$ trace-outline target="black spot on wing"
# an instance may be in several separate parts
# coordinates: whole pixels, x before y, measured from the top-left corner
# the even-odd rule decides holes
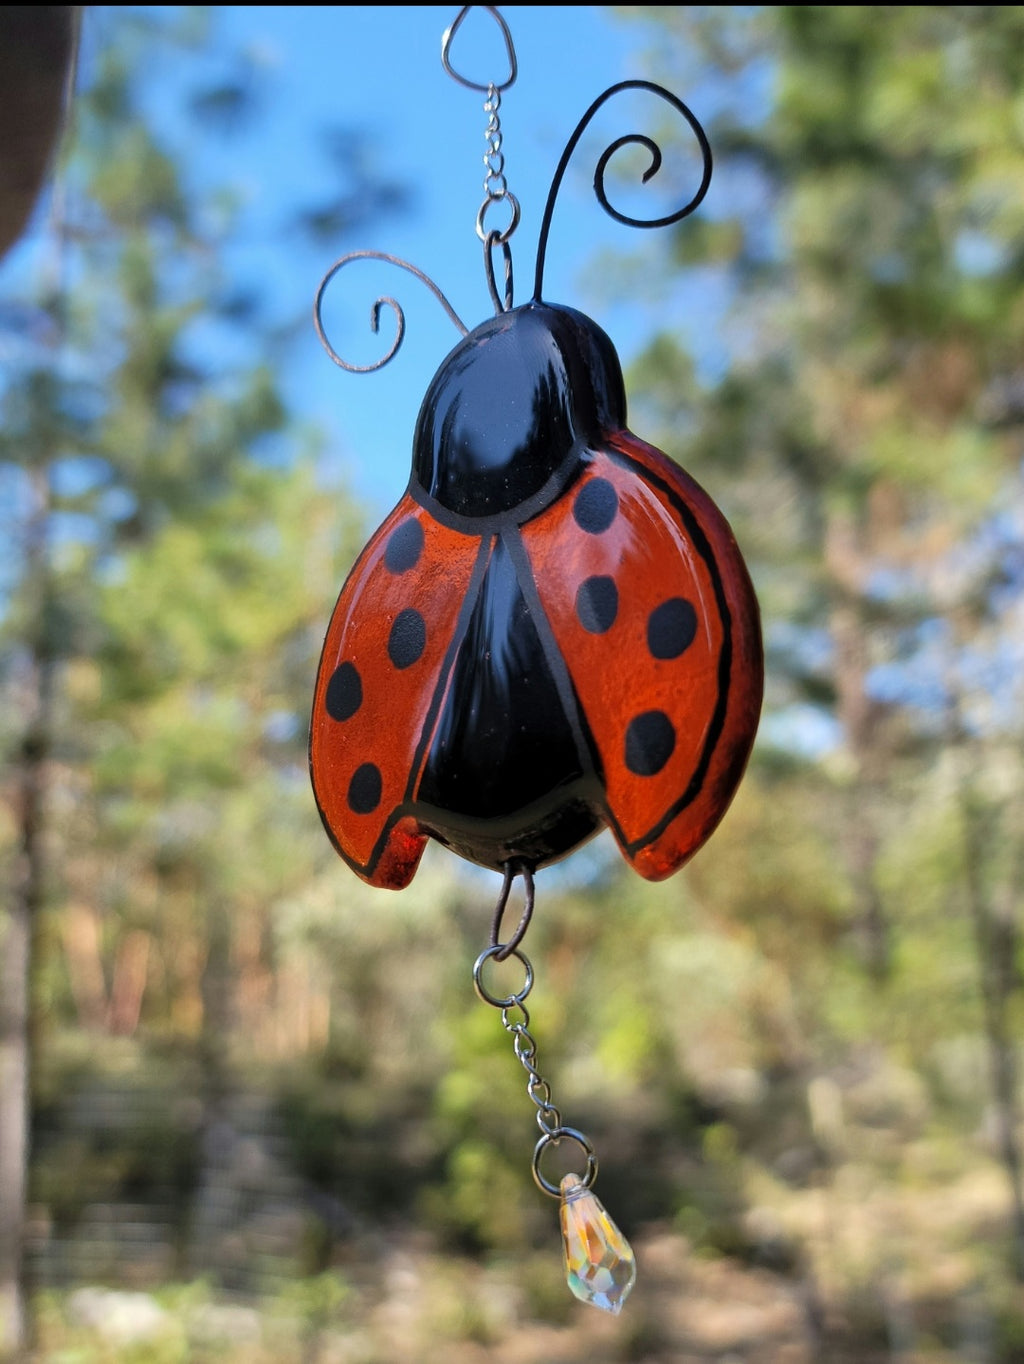
[[[416,663],[423,654],[426,644],[426,626],[423,616],[413,608],[407,608],[397,616],[390,631],[388,643],[388,653],[392,663],[398,669],[405,669]]]
[[[382,777],[378,768],[373,763],[363,763],[354,773],[348,788],[347,799],[350,809],[357,814],[369,814],[379,806],[382,793]]]
[[[693,641],[697,628],[697,615],[694,606],[686,599],[677,597],[666,600],[653,610],[649,616],[647,628],[647,639],[649,651],[655,659],[669,660],[679,657]]]
[[[637,776],[653,776],[662,770],[674,751],[676,739],[675,731],[668,716],[662,711],[655,710],[642,713],[632,720],[627,729],[625,743],[625,762],[628,769]]]
[[[600,534],[609,528],[615,519],[618,509],[618,497],[612,482],[603,478],[594,478],[583,484],[576,496],[573,506],[573,516],[580,528],[589,534]]]
[[[581,583],[577,591],[575,606],[577,616],[584,629],[593,634],[604,634],[614,623],[618,612],[619,598],[614,580],[608,576],[592,576]]]
[[[329,716],[336,721],[343,722],[355,714],[362,703],[363,695],[361,678],[354,664],[345,662],[335,669],[327,685],[325,696],[325,707]]]
[[[420,523],[413,517],[400,523],[391,534],[386,545],[384,558],[386,567],[394,574],[401,574],[414,567],[419,560],[424,546],[424,534]]]

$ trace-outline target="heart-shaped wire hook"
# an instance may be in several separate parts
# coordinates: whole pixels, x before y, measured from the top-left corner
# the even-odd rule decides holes
[[[507,24],[497,7],[489,6],[475,7],[484,9],[491,14],[500,27],[504,39],[509,65],[509,75],[501,84],[494,82],[480,83],[469,80],[454,69],[450,61],[449,53],[453,38],[469,12],[475,6],[463,6],[453,22],[443,35],[441,57],[445,71],[460,84],[470,89],[486,93],[491,90],[504,91],[514,83],[517,77],[517,61],[512,37]]]

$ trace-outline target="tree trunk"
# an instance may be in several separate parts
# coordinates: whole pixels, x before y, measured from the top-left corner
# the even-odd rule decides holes
[[[35,794],[24,780],[22,786],[24,809],[21,850],[0,941],[0,1360],[20,1360],[27,1343],[27,1319],[22,1271],[27,1181],[29,1092],[29,990],[32,927],[35,914],[36,879],[34,846],[39,828],[33,822]]]
[[[236,1210],[222,1194],[232,1186],[232,1174],[237,1158],[237,1133],[232,1122],[228,1047],[233,1008],[231,958],[231,926],[228,911],[216,896],[211,896],[206,915],[207,950],[201,985],[203,1014],[198,1056],[201,1070],[202,1114],[200,1136],[200,1161],[186,1236],[184,1271],[191,1277],[213,1275],[230,1269],[220,1258],[221,1245],[230,1232]]]
[[[18,843],[0,935],[0,1360],[22,1360],[28,1347],[29,1327],[24,1281],[24,1247],[28,1182],[31,1074],[31,993],[33,942],[45,890],[45,776],[51,736],[53,667],[46,610],[50,589],[47,532],[50,505],[48,472],[38,469],[31,476],[33,505],[26,528],[25,571],[30,593],[35,593],[34,634],[28,642],[24,736],[15,774]],[[5,130],[5,161],[0,194],[0,257],[6,253],[23,234],[52,164],[70,102],[81,6],[4,6],[0,18],[0,104]]]
[[[834,602],[830,615],[830,629],[833,643],[836,708],[853,768],[839,841],[853,890],[857,933],[864,965],[875,982],[884,983],[891,971],[890,927],[874,880],[880,839],[875,823],[875,807],[884,779],[885,761],[879,750],[878,724],[880,711],[868,694],[867,679],[870,664],[869,629],[864,620],[861,602],[866,559],[850,519],[836,515],[827,523],[824,556],[832,578]]]
[[[26,579],[33,601],[34,633],[28,644],[25,724],[17,770],[17,817],[19,841],[5,917],[0,933],[0,1360],[21,1360],[28,1347],[29,1327],[25,1288],[24,1249],[28,1179],[32,1038],[31,992],[33,948],[47,881],[45,841],[45,779],[52,734],[52,699],[54,664],[49,636],[50,590],[47,536],[50,495],[47,472],[37,470],[32,479],[33,506],[26,532]]]
[[[985,861],[985,812],[979,809],[964,775],[961,800],[965,892],[975,936],[986,1041],[996,1125],[996,1139],[999,1156],[1007,1176],[1010,1194],[1011,1256],[1012,1271],[1019,1282],[1024,1282],[1024,1183],[1022,1179],[1022,1154],[1019,1136],[1020,1105],[1017,1042],[1010,1021],[1010,1006],[1019,983],[1016,963],[1020,934],[1011,914],[997,914],[982,875]]]

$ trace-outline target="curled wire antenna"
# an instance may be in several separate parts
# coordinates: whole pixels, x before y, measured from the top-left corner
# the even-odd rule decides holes
[[[455,326],[464,337],[468,330],[437,285],[419,269],[400,258],[377,251],[362,250],[349,253],[337,260],[325,274],[317,290],[314,302],[314,323],[318,337],[330,358],[344,370],[354,373],[369,373],[380,369],[392,359],[401,346],[405,332],[405,318],[403,310],[395,298],[387,295],[378,297],[371,307],[371,329],[375,335],[379,332],[381,309],[385,304],[395,313],[396,330],[394,339],[386,354],[379,360],[369,365],[355,365],[342,358],[328,340],[322,321],[322,302],[327,285],[344,266],[357,259],[373,259],[394,265],[409,272],[426,285],[438,300]]]
[[[629,133],[610,143],[597,162],[593,184],[598,201],[609,215],[627,226],[654,228],[674,224],[694,212],[706,194],[712,176],[712,155],[705,131],[689,107],[664,87],[642,80],[628,80],[610,87],[587,109],[566,146],[553,177],[542,220],[537,249],[534,301],[541,299],[548,238],[555,202],[570,159],[593,116],[613,96],[625,90],[645,90],[667,101],[684,117],[696,136],[702,154],[703,172],[699,187],[691,199],[676,212],[650,219],[639,219],[620,212],[610,204],[605,188],[605,171],[610,160],[624,145],[641,145],[650,153],[651,161],[641,180],[645,185],[659,170],[664,159],[658,144],[642,133]],[[418,268],[398,257],[377,251],[364,250],[348,253],[333,264],[322,279],[314,300],[314,322],[318,337],[332,361],[350,373],[368,373],[380,369],[392,359],[401,346],[405,331],[405,316],[397,300],[388,294],[377,298],[371,308],[371,330],[379,333],[381,311],[385,304],[394,311],[396,326],[394,340],[384,356],[370,365],[355,365],[342,358],[328,340],[322,321],[322,304],[326,287],[342,267],[357,259],[374,259],[397,266],[415,276],[430,289],[462,336],[470,332],[436,284]],[[484,243],[485,270],[496,313],[512,309],[512,261],[508,239],[518,220],[518,204],[504,188],[499,194],[489,190],[477,224]],[[504,196],[512,200],[514,216],[506,231],[481,231],[484,208]],[[515,56],[508,36],[510,76],[501,87],[478,87],[451,69],[447,57],[451,39],[465,13],[466,7],[446,34],[443,55],[447,71],[469,88],[503,89],[516,78]],[[498,292],[491,253],[500,245],[504,259],[504,295]],[[497,18],[507,37],[507,29],[494,7],[485,7]]]
[[[541,299],[548,236],[556,197],[570,159],[582,135],[599,108],[612,97],[622,91],[632,89],[649,91],[670,103],[688,122],[698,140],[703,160],[702,180],[694,196],[680,209],[673,213],[653,219],[638,219],[619,212],[609,202],[604,186],[605,171],[609,161],[620,148],[630,144],[643,146],[651,153],[651,163],[641,179],[645,184],[658,172],[663,160],[660,148],[649,136],[633,132],[617,139],[604,151],[597,164],[594,181],[595,194],[604,210],[618,221],[630,226],[648,228],[667,226],[683,219],[695,210],[706,194],[712,174],[712,157],[709,143],[702,126],[690,109],[677,97],[661,86],[644,80],[628,80],[610,87],[594,101],[581,120],[566,146],[552,181],[539,235],[536,266],[534,301]]]

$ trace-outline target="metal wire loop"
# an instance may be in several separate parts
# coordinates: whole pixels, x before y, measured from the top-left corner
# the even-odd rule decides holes
[[[535,902],[534,882],[532,868],[525,861],[511,860],[504,865],[503,883],[495,909],[491,927],[490,948],[499,962],[514,953],[523,939],[531,921]],[[523,876],[525,898],[523,911],[517,928],[507,943],[502,943],[500,939],[501,925],[514,880],[517,875]]]
[[[521,1000],[517,999],[513,1005],[503,1007],[501,1013],[502,1026],[513,1036],[514,1046],[517,1056],[520,1056],[519,1040],[524,1036],[531,1038],[528,1030],[530,1019],[529,1013],[525,1005]],[[513,1008],[518,1009],[521,1016],[516,1019],[512,1018],[510,1012]]]
[[[531,1099],[539,1109],[557,1112],[552,1100],[550,1083],[535,1070],[531,1070],[527,1088]],[[536,1060],[535,1055],[529,1059]]]
[[[504,40],[509,67],[509,73],[506,79],[499,84],[494,82],[478,83],[463,76],[451,66],[450,53],[451,45],[456,33],[473,6],[463,6],[454,21],[444,33],[442,38],[441,59],[445,71],[460,84],[469,89],[487,92],[493,87],[498,93],[508,88],[516,81],[518,68],[515,50],[511,34],[507,24],[497,7],[489,6],[475,7],[485,9],[496,20]]]
[[[543,1134],[549,1137],[563,1125],[559,1109],[550,1101],[541,1101],[528,1089],[531,1098],[537,1107],[536,1120],[537,1124]]]
[[[560,1126],[549,1132],[545,1132],[538,1141],[534,1150],[532,1168],[534,1180],[542,1191],[556,1198],[561,1198],[561,1189],[546,1178],[539,1167],[544,1153],[548,1146],[557,1145],[563,1140],[572,1140],[580,1146],[586,1155],[587,1166],[585,1174],[579,1178],[581,1186],[588,1191],[593,1186],[598,1172],[598,1163],[595,1150],[589,1139],[581,1132],[573,1128]]]
[[[516,1056],[524,1065],[535,1060],[537,1053],[536,1042],[528,1031],[529,1018],[524,1008],[523,1011],[525,1016],[521,1023],[513,1025],[507,1029],[513,1033],[513,1048]]]
[[[500,234],[491,231],[484,242],[484,258],[485,276],[492,301],[497,315],[511,310],[513,305],[513,270],[511,249],[508,243],[500,241]],[[496,281],[492,254],[494,247],[500,244],[504,261],[504,296],[499,294]]]

